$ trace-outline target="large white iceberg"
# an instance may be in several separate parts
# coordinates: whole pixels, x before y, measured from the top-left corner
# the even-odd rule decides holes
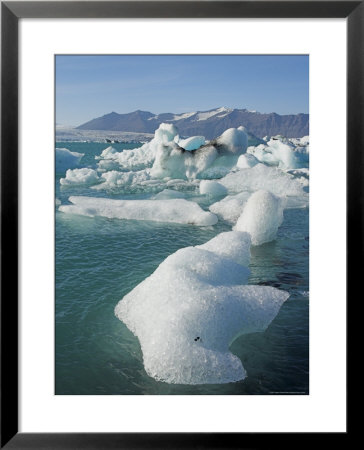
[[[152,167],[151,176],[158,178],[164,178],[168,177],[189,179],[204,178],[204,172],[210,169],[224,167],[228,170],[235,165],[239,156],[247,151],[248,137],[243,127],[227,129],[222,135],[206,144],[204,136],[194,136],[184,139],[180,139],[177,128],[172,124],[162,123],[156,131],[153,139],[139,148],[125,150],[118,152],[112,147],[108,147],[97,157],[99,170],[114,170],[116,164],[123,169],[136,170]]]
[[[207,144],[202,146],[195,150],[186,150],[181,147],[179,140],[174,138],[169,140],[173,133],[171,133],[169,137],[162,140],[155,138],[157,146],[155,154],[155,159],[151,172],[152,176],[159,178],[169,177],[180,178],[195,179],[199,177],[204,178],[203,173],[210,168],[214,166],[225,166],[229,168],[235,165],[240,154],[246,152],[247,146],[247,136],[244,130],[232,128],[225,131],[221,136]]]
[[[91,217],[100,216],[110,218],[136,220],[146,220],[162,222],[168,222],[201,226],[209,226],[217,224],[217,217],[210,212],[205,211],[196,203],[188,201],[184,199],[158,200],[116,200],[104,198],[77,196],[72,196],[68,199],[73,205],[61,205],[58,209],[62,212],[72,214],[77,214]]]
[[[248,143],[248,137],[243,127],[237,128],[230,128],[224,131],[223,134],[216,139],[216,146],[228,154],[232,154],[239,155],[246,152]]]
[[[275,239],[279,227],[283,221],[283,213],[284,203],[281,199],[270,192],[261,190],[252,194],[244,207],[243,211],[236,224],[234,230],[247,232],[250,234],[253,245],[260,245],[264,243],[269,242]]]
[[[221,234],[203,245],[181,249],[162,262],[153,274],[137,286],[119,302],[115,309],[115,313],[139,339],[143,355],[144,367],[149,376],[168,383],[187,384],[226,383],[244,379],[247,374],[239,358],[229,352],[229,346],[236,337],[242,334],[264,331],[275,317],[284,301],[288,298],[288,293],[271,287],[245,285],[249,272],[246,266],[249,262],[250,250],[250,234],[235,231]]]

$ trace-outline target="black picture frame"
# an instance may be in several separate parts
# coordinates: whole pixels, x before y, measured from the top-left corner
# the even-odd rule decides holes
[[[174,18],[347,18],[347,24],[347,181],[347,304],[357,291],[364,270],[363,257],[363,218],[364,188],[362,178],[363,171],[364,127],[364,1],[256,1],[176,1],[167,3],[163,1],[144,1],[42,2],[4,1],[1,6],[1,228],[1,448],[12,449],[136,449],[149,447],[157,449],[208,448],[270,448],[272,444],[290,448],[297,443],[307,445],[313,437],[317,446],[328,442],[326,433],[118,433],[18,433],[18,225],[18,56],[19,52],[18,35],[18,21],[22,18]],[[333,433],[336,444],[347,445],[350,427],[347,418],[347,433]]]

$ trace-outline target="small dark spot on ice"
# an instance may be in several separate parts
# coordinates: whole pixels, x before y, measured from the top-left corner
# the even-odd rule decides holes
[[[196,341],[200,340],[200,337],[197,337],[193,340]]]

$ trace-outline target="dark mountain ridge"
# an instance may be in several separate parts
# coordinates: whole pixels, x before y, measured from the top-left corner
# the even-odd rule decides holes
[[[176,124],[181,135],[185,136],[202,135],[209,139],[215,138],[228,128],[243,126],[258,137],[271,136],[280,134],[289,137],[301,137],[309,134],[309,114],[281,115],[274,113],[260,113],[243,109],[233,109],[222,107],[211,110],[177,114],[170,113],[154,114],[150,112],[138,110],[127,114],[120,114],[113,112],[92,120],[81,125],[77,128],[83,130],[100,130],[147,133],[153,133],[162,122]]]

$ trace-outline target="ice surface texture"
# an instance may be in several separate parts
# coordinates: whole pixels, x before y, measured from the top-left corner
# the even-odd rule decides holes
[[[231,172],[220,180],[219,183],[225,186],[228,190],[230,194],[246,191],[253,192],[260,189],[267,190],[278,196],[295,196],[303,198],[307,198],[307,194],[304,191],[301,183],[294,179],[294,177],[275,167],[269,167],[264,164],[260,163],[251,168],[242,169],[235,172]]]
[[[64,186],[71,185],[91,185],[99,182],[99,178],[97,173],[95,170],[87,168],[82,168],[78,169],[68,169],[66,172],[66,177],[60,179],[60,184]]]
[[[154,273],[137,286],[119,302],[115,309],[115,313],[139,339],[141,345],[145,370],[152,378],[169,383],[184,384],[204,384],[233,382],[244,379],[247,374],[240,360],[229,351],[229,346],[236,337],[242,334],[264,331],[276,315],[284,301],[288,298],[288,294],[272,287],[244,285],[249,275],[250,237],[248,233],[233,231],[220,234],[202,246],[184,248],[174,253],[161,263]]]
[[[119,219],[142,220],[146,220],[162,222],[170,222],[184,224],[190,224],[200,226],[208,226],[216,224],[218,219],[213,213],[204,211],[197,203],[188,201],[184,199],[156,200],[115,200],[103,198],[76,196],[72,196],[68,199],[73,205],[61,205],[58,210],[65,213],[84,215],[90,217],[99,216]]]
[[[204,195],[217,196],[222,196],[227,194],[227,189],[223,185],[216,181],[208,180],[201,180],[199,188],[200,192],[200,194]]]

